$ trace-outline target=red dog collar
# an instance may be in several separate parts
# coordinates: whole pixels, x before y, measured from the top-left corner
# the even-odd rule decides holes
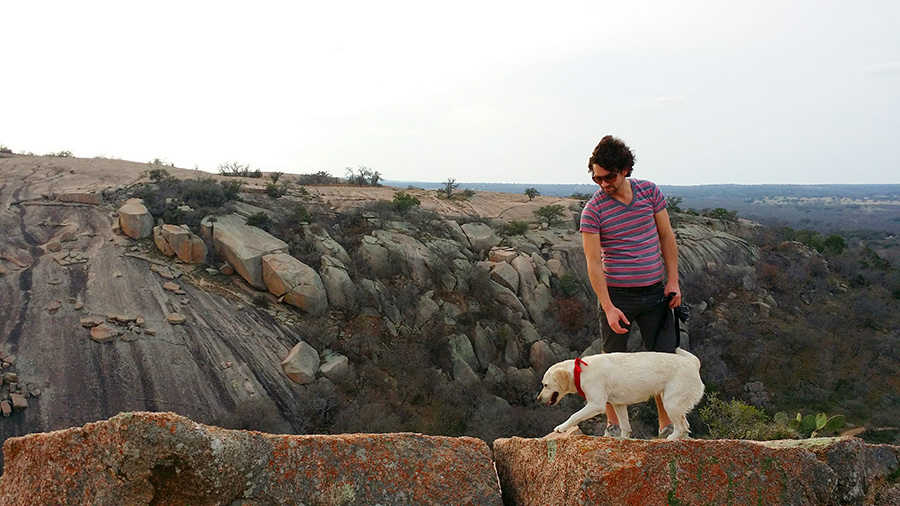
[[[586,362],[580,358],[575,358],[574,375],[574,381],[576,389],[579,395],[584,398],[585,395],[581,387],[580,381],[581,371],[582,373],[581,365],[587,366]]]

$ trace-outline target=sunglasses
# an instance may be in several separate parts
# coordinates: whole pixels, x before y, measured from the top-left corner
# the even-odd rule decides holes
[[[592,175],[592,179],[595,183],[599,185],[603,182],[609,183],[613,183],[618,178],[619,174],[618,172],[612,172],[604,176]]]

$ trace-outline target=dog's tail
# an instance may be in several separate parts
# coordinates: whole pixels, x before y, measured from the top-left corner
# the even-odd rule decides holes
[[[692,360],[698,370],[700,369],[701,364],[699,360],[696,356],[689,352],[679,347],[675,351],[676,355],[683,356],[688,358]]]

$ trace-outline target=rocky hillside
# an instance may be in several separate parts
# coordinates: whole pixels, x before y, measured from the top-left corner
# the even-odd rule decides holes
[[[173,411],[203,423],[289,434],[409,431],[437,435],[470,435],[489,441],[501,437],[545,435],[579,405],[571,398],[555,409],[534,405],[541,375],[550,364],[596,350],[596,312],[573,219],[580,205],[577,200],[487,193],[440,198],[436,192],[412,189],[301,185],[297,176],[284,176],[279,180],[235,178],[117,160],[11,156],[0,158],[0,326],[3,373],[0,430],[2,438],[77,426],[125,411]],[[678,215],[676,222],[686,299],[696,308],[688,343],[703,362],[702,374],[710,388],[767,408],[793,411],[821,409],[822,403],[806,405],[810,384],[871,402],[871,409],[897,407],[897,385],[868,388],[856,379],[853,366],[876,367],[878,373],[891,372],[890,327],[868,330],[886,344],[875,351],[844,341],[833,326],[824,337],[836,351],[819,358],[820,342],[812,310],[857,293],[839,281],[819,254],[795,243],[761,244],[754,225]],[[634,426],[639,436],[652,434],[645,407],[637,407]],[[559,219],[540,224],[532,212],[546,206],[560,206]],[[841,353],[854,361],[823,372],[819,363],[836,364]],[[419,201],[407,208],[398,193]],[[873,415],[850,419],[862,425]]]

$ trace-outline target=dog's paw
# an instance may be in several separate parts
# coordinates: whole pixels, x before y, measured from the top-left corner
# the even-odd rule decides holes
[[[565,432],[565,431],[568,427],[564,424],[560,424],[554,428],[554,432],[560,433]]]
[[[557,430],[561,427],[557,427],[554,431],[544,437],[543,439],[551,439],[566,438],[573,435],[581,435],[583,434],[578,426],[574,425],[563,431]]]

